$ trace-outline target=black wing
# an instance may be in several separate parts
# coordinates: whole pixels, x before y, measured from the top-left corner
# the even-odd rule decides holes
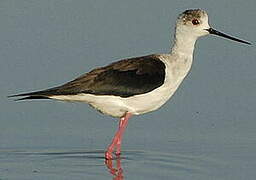
[[[99,95],[113,95],[123,97],[128,97],[149,92],[160,86],[164,83],[165,77],[165,64],[160,60],[158,55],[149,55],[151,56],[146,56],[122,60],[111,64],[107,66],[95,69],[90,72],[83,75],[72,81],[60,86],[46,90],[29,93],[19,94],[13,96],[29,96],[21,99],[36,99],[49,98],[50,96],[63,95],[74,95],[83,93]]]

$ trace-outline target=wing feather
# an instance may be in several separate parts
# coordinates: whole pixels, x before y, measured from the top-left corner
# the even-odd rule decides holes
[[[160,86],[164,83],[165,75],[165,67],[164,63],[160,60],[158,55],[150,55],[146,56],[122,60],[111,64],[107,66],[95,69],[63,85],[46,90],[29,93],[19,94],[13,96],[28,96],[32,98],[24,98],[27,99],[34,99],[32,96],[39,98],[60,95],[72,95],[84,93],[100,95],[114,95],[122,97],[127,97],[152,91],[154,89]]]

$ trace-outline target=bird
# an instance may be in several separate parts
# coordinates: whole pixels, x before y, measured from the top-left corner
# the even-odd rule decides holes
[[[8,96],[19,98],[18,100],[49,99],[76,102],[83,102],[88,104],[100,112],[109,116],[120,118],[117,130],[110,144],[105,152],[105,159],[110,160],[114,158],[113,155],[120,156],[123,135],[129,120],[132,116],[146,113],[157,110],[171,98],[189,72],[193,61],[193,54],[196,42],[199,37],[205,36],[210,34],[223,37],[231,40],[250,45],[250,42],[236,38],[216,30],[209,25],[207,11],[200,9],[188,9],[177,16],[173,45],[170,51],[164,54],[152,54],[144,56],[123,59],[112,63],[103,67],[99,67],[88,72],[71,81],[59,86],[44,90]]]

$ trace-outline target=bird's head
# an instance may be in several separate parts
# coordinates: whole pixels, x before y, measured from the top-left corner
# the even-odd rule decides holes
[[[209,34],[213,34],[219,36],[230,39],[234,41],[240,42],[241,43],[250,44],[252,43],[235,38],[220,32],[210,27],[208,20],[208,16],[206,12],[206,11],[199,9],[191,9],[185,11],[179,15],[177,20],[176,27],[176,35],[185,37],[189,37],[195,39],[199,37],[204,36]]]

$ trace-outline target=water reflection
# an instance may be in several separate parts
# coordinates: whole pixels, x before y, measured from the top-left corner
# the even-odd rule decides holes
[[[211,173],[211,169],[217,169],[221,167],[221,163],[204,155],[186,155],[183,153],[169,153],[146,151],[123,151],[122,157],[118,157],[112,160],[105,160],[104,154],[104,150],[96,150],[90,151],[78,150],[64,151],[66,150],[26,151],[12,151],[0,151],[0,166],[3,167],[9,171],[1,171],[1,168],[0,169],[0,173],[6,173],[7,178],[10,172],[17,172],[17,176],[22,172],[25,180],[26,178],[25,174],[28,172],[32,176],[50,176],[54,175],[64,177],[70,177],[71,180],[76,176],[80,176],[86,179],[104,179],[123,180],[129,171],[129,178],[131,177],[142,176],[142,179],[165,179],[170,177],[175,178],[186,175],[206,175]]]
[[[123,174],[123,170],[121,166],[121,158],[120,156],[115,159],[113,160],[105,160],[105,164],[109,171],[112,176],[113,174],[113,180],[123,180],[124,178]],[[116,167],[113,166],[113,162],[116,162]]]

